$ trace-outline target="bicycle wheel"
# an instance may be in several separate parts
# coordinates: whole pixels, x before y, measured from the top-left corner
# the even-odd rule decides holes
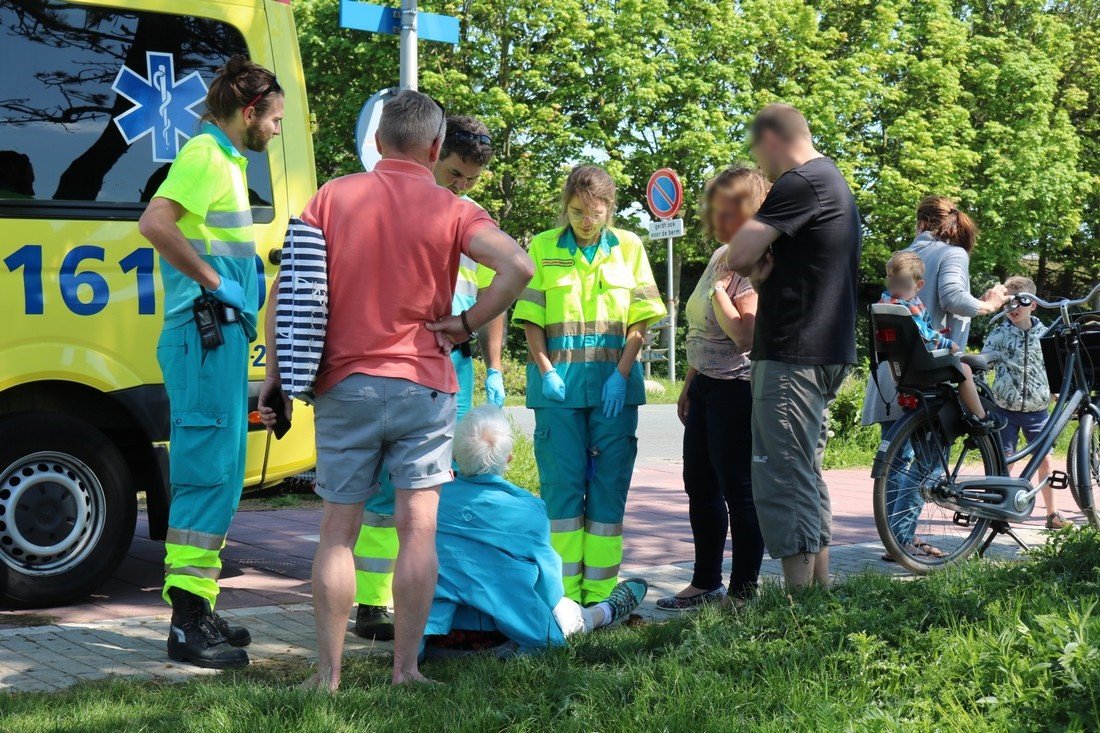
[[[923,414],[907,423],[893,439],[886,455],[886,465],[892,467],[875,480],[873,499],[876,525],[887,554],[912,573],[925,574],[962,560],[975,551],[988,529],[989,520],[970,516],[951,502],[946,490],[963,476],[997,475],[1000,465],[997,442],[990,434],[976,438],[963,436],[950,440],[944,436],[937,422]]]
[[[1091,414],[1085,414],[1070,441],[1067,458],[1067,471],[1069,478],[1069,487],[1075,502],[1091,524],[1095,527],[1100,527],[1095,500],[1097,486],[1100,482],[1100,430]],[[1079,460],[1079,444],[1083,434],[1088,446],[1085,461]]]

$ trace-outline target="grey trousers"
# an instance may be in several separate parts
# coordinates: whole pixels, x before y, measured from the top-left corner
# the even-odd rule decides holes
[[[765,544],[771,558],[782,558],[805,553],[817,553],[830,542],[832,522],[829,492],[822,475],[822,463],[826,440],[826,409],[835,398],[847,372],[848,365],[802,365],[773,361],[761,361],[753,363],[752,380],[753,397],[752,430],[753,443],[752,474],[753,495]]]

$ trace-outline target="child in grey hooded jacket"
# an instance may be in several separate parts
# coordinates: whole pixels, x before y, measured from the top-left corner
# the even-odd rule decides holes
[[[1046,329],[1034,313],[1036,306],[1030,299],[1013,297],[1008,306],[1007,317],[990,332],[985,341],[982,352],[994,365],[992,390],[997,407],[996,414],[1005,425],[1001,432],[1001,441],[1007,455],[1015,453],[1021,430],[1029,444],[1037,438],[1049,420],[1049,403],[1051,396],[1039,339]],[[1057,510],[1054,493],[1046,481],[1054,468],[1049,452],[1044,458],[1037,474],[1042,482],[1042,495],[1047,510],[1046,525],[1047,529],[1058,529],[1073,522],[1064,518]],[[1005,282],[1006,289],[1014,297],[1022,293],[1034,295],[1036,286],[1030,278],[1016,275]]]

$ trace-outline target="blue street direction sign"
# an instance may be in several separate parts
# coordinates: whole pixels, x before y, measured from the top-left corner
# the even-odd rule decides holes
[[[378,33],[400,34],[401,29],[401,9],[370,4],[353,0],[341,0],[340,9],[340,27]],[[458,17],[422,12],[417,12],[416,19],[417,33],[420,39],[448,43],[456,46],[459,42],[460,28]]]

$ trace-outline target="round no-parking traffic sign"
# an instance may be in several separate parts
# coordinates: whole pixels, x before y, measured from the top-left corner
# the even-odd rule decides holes
[[[647,185],[647,201],[649,208],[654,215],[661,219],[672,219],[679,211],[683,202],[683,192],[681,183],[676,172],[668,168],[662,168],[653,173]]]
[[[360,111],[356,127],[356,149],[364,169],[369,172],[382,157],[375,144],[375,133],[379,127],[383,106],[399,91],[393,88],[388,88],[380,91],[369,98]]]

